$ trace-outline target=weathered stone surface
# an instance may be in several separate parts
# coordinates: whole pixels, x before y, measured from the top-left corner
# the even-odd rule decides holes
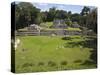
[[[39,34],[39,32],[29,32],[31,31],[23,32],[18,32],[15,34],[20,36],[23,35],[21,36],[28,35],[32,35],[34,36],[37,35],[35,36],[39,35],[48,36],[54,34],[59,36],[70,35],[81,35],[83,33],[80,31],[74,31],[62,30],[41,30]]]
[[[31,24],[28,28],[28,31],[38,31],[42,28],[41,27],[35,24]]]
[[[53,21],[53,28],[57,28],[60,29],[58,28],[62,29],[66,29],[67,27],[66,23],[65,25],[65,20],[59,19],[57,19]]]

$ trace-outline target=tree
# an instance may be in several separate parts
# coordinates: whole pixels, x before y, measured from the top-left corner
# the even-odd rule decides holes
[[[72,22],[76,22],[75,21],[79,23],[80,19],[80,15],[81,14],[75,13],[71,15],[71,18]]]
[[[67,12],[63,10],[57,10],[56,13],[55,18],[60,19],[64,19],[68,18]]]
[[[83,27],[85,27],[89,29],[95,31],[93,32],[97,33],[97,9],[96,8],[90,9],[89,7],[85,7],[81,10],[83,11],[79,14],[81,14],[79,24]]]
[[[83,16],[85,16],[89,14],[90,10],[90,8],[86,6],[85,5],[80,14]]]
[[[45,12],[41,12],[42,21],[45,22],[47,21],[47,17],[48,13],[46,10]]]
[[[21,2],[17,4],[15,4],[15,16],[16,20],[15,18],[16,29],[20,29],[21,28],[26,27],[31,24],[34,23],[39,24],[41,21],[41,16],[39,16],[40,12],[40,9],[37,8],[33,6],[33,4],[26,2]]]
[[[47,20],[49,21],[53,21],[55,17],[56,13],[56,9],[57,8],[53,7],[51,8],[50,8],[48,13],[47,14]]]
[[[89,29],[92,29],[96,34],[97,32],[97,8],[93,8],[95,9],[92,9],[90,13],[87,17],[87,21],[86,24]]]
[[[68,11],[68,18],[71,18],[72,12],[70,11]]]
[[[72,23],[72,22],[69,17],[66,21],[66,24],[71,27]]]

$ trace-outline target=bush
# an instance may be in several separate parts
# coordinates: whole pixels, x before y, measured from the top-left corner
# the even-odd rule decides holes
[[[45,64],[43,62],[40,62],[39,61],[38,66],[41,66]]]
[[[34,64],[32,63],[25,63],[21,66],[24,67],[34,66]]]
[[[83,61],[80,60],[75,60],[74,63],[79,63]]]
[[[67,65],[67,61],[63,61],[62,60],[61,65]]]
[[[72,40],[72,38],[70,37],[63,37],[62,40]]]
[[[52,66],[56,66],[56,63],[52,61],[50,61],[49,60],[48,65],[52,67]]]

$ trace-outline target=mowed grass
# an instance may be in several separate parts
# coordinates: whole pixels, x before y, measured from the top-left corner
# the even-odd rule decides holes
[[[81,31],[81,29],[79,28],[74,28],[68,27],[67,30],[72,31]]]
[[[43,27],[50,28],[53,24],[53,22],[44,22],[39,25]]]
[[[82,47],[81,45],[72,47],[69,47],[69,42],[75,42],[84,41],[84,39],[82,37],[78,36],[71,36],[72,40],[62,40],[62,37],[60,36],[53,36],[55,37],[49,36],[25,36],[19,37],[18,35],[17,39],[18,37],[21,41],[21,42],[18,47],[16,51],[15,52],[15,61],[16,61],[15,65],[16,71],[17,73],[22,72],[30,72],[47,71],[64,70],[81,69],[95,68],[95,66],[96,64],[85,65],[81,64],[83,63],[87,60],[90,60],[90,57],[92,48],[90,48]]]

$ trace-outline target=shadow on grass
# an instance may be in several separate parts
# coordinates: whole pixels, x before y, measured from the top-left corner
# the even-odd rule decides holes
[[[88,65],[86,66],[91,65],[97,64],[93,61],[91,60],[90,60],[86,60],[85,62],[80,65]]]
[[[91,60],[87,60],[83,63],[81,64],[84,65],[96,65],[95,67],[97,67],[97,43],[97,39],[95,38],[96,39],[88,40],[86,41],[84,45],[84,47],[92,48],[93,50],[89,52],[91,52],[90,59]]]
[[[74,63],[81,63],[83,61],[81,60],[75,60]]]
[[[70,37],[62,37],[62,40],[72,40],[72,38]]]
[[[21,66],[24,67],[31,67],[35,65],[36,64],[30,63],[25,63]]]
[[[80,37],[74,37],[67,36],[60,38],[63,40],[70,40],[70,41],[74,39],[80,39],[82,37],[78,36]]]
[[[74,41],[68,42],[66,42],[64,47],[67,48],[79,47],[80,49],[80,47],[85,48],[92,48],[94,50],[90,51],[91,53],[90,58],[89,56],[90,60],[86,60],[83,64],[82,62],[82,65],[88,65],[86,64],[90,65],[94,65],[93,64],[97,65],[97,38],[89,37],[87,37],[85,38],[89,38],[83,41],[73,42]],[[93,61],[90,61],[91,60]],[[78,61],[77,60],[77,62],[78,62]]]

